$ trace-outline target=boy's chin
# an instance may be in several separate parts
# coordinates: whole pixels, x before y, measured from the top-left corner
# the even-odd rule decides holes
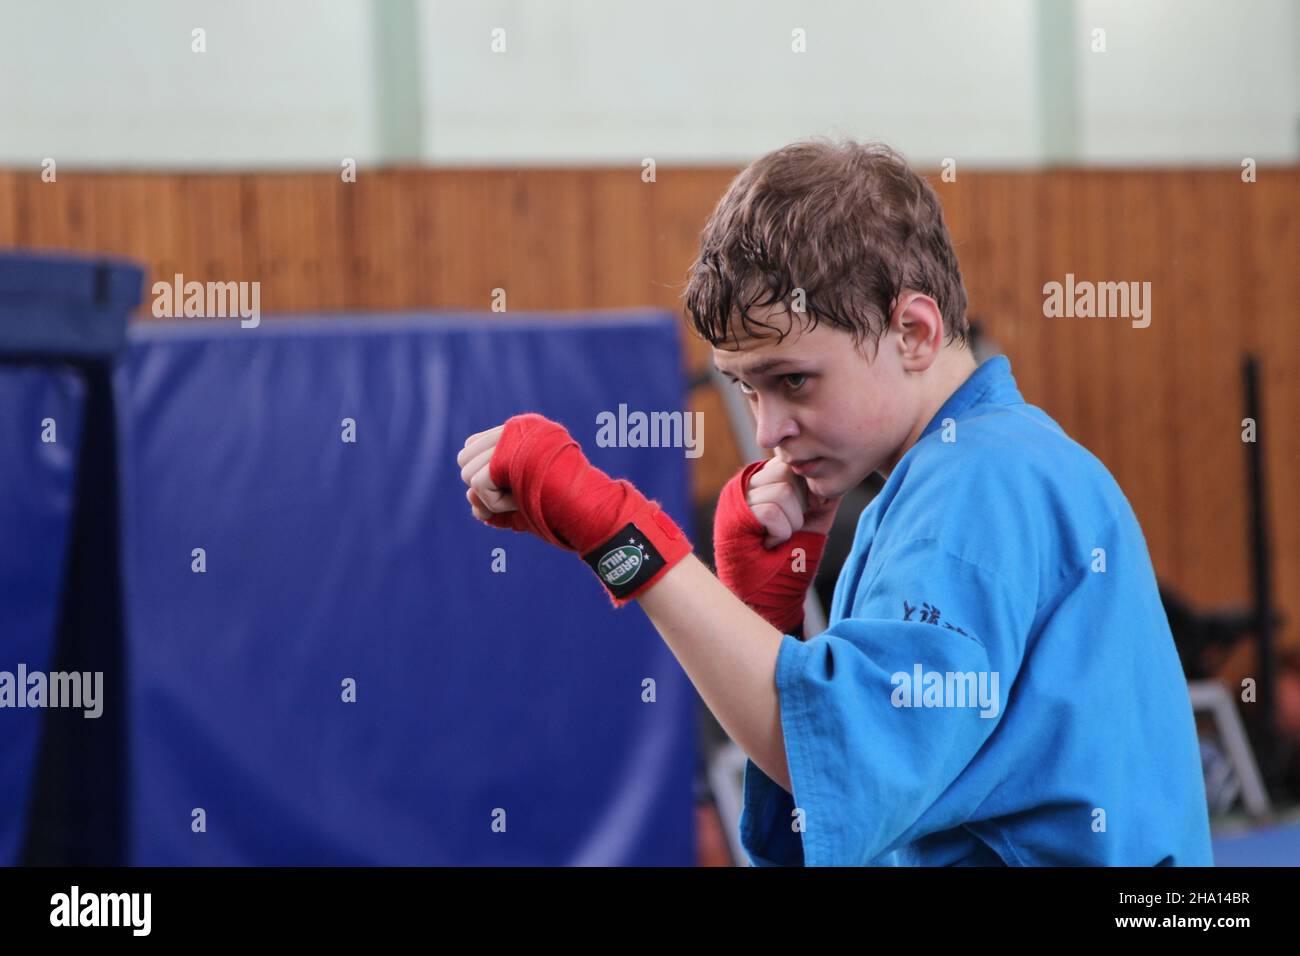
[[[837,497],[843,494],[846,490],[841,479],[836,474],[819,477],[810,477],[806,479],[807,488],[813,494],[826,498]]]
[[[854,476],[845,471],[837,470],[828,470],[826,474],[806,479],[808,489],[812,493],[825,498],[839,497],[856,487],[865,479],[865,475],[853,480]]]

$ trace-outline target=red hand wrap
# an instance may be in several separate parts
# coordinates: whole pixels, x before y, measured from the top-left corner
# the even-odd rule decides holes
[[[748,465],[731,479],[721,493],[714,520],[714,551],[718,577],[737,596],[778,630],[797,636],[804,617],[804,600],[820,563],[827,538],[823,533],[797,531],[786,541],[770,549],[763,546],[768,532],[755,515],[746,500],[750,478],[768,462],[763,460]],[[800,572],[794,569],[796,547],[805,550]]]
[[[533,533],[550,543],[579,553],[596,572],[608,590],[615,607],[623,607],[692,551],[690,541],[656,501],[648,500],[629,480],[612,478],[588,462],[579,445],[561,425],[533,412],[514,416],[506,422],[489,464],[491,483],[513,495],[519,510],[494,515],[487,521],[494,526]]]

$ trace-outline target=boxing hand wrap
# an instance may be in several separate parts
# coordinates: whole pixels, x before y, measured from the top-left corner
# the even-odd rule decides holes
[[[563,426],[533,412],[511,417],[504,426],[488,468],[493,485],[512,494],[519,510],[496,514],[487,521],[494,526],[533,533],[552,544],[579,553],[605,586],[615,607],[625,606],[693,550],[689,540],[657,501],[649,500],[626,479],[615,480],[591,464]]]
[[[718,578],[740,599],[780,631],[798,636],[804,616],[804,601],[821,560],[827,538],[826,534],[797,531],[786,541],[770,549],[763,545],[769,533],[753,512],[746,500],[750,478],[768,462],[764,460],[749,464],[730,480],[721,493],[714,520],[714,551]],[[803,556],[794,554],[797,548],[803,548]]]

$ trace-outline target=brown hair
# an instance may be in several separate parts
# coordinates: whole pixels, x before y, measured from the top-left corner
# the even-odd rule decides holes
[[[760,157],[737,176],[711,215],[701,235],[700,254],[690,270],[684,297],[696,331],[715,346],[734,333],[730,321],[738,314],[747,335],[763,337],[754,326],[776,330],[782,340],[786,331],[749,316],[749,308],[786,301],[796,289],[803,289],[805,308],[814,326],[819,319],[851,333],[859,349],[865,339],[877,345],[900,293],[906,288],[930,295],[940,308],[948,340],[967,341],[967,296],[940,203],[932,188],[894,150],[884,144],[814,139],[794,143]]]

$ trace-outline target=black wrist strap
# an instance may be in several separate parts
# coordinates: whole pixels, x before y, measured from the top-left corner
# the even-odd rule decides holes
[[[585,555],[583,559],[592,569],[612,596],[619,600],[625,599],[661,570],[666,564],[665,559],[646,534],[630,521],[608,540]]]

